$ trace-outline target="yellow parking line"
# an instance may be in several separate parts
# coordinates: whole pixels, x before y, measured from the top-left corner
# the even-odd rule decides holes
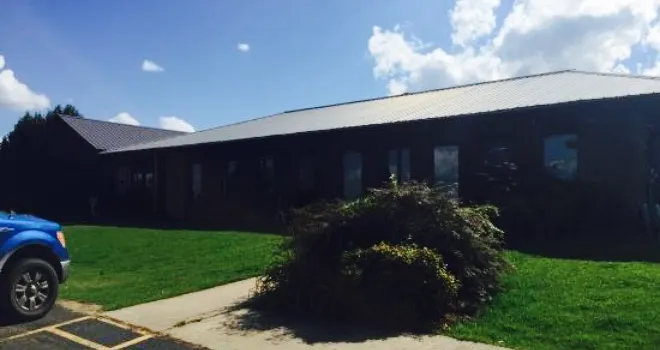
[[[66,321],[58,324],[46,326],[41,328],[30,331],[9,337],[4,339],[0,339],[0,343],[16,339],[35,334],[55,328],[63,326],[81,321],[86,320],[91,318],[91,316],[86,316],[78,318],[72,320]]]
[[[114,321],[114,320],[104,317],[97,317],[96,319],[99,321],[118,327],[123,329],[130,330],[132,329],[132,327],[128,325]]]
[[[23,333],[5,338],[4,339],[0,339],[0,343],[6,342],[17,339],[27,336],[32,335],[45,331],[47,327],[43,327],[45,328],[41,328]]]
[[[111,318],[107,316],[100,316],[96,319],[103,322],[108,324],[132,331],[142,335],[155,334],[155,333],[145,328],[136,326]]]
[[[97,320],[120,328],[133,331],[138,333],[142,335],[151,334],[151,332],[136,326],[119,321],[105,316],[99,316],[101,317],[97,317]]]
[[[144,335],[142,336],[134,339],[115,346],[111,348],[112,350],[121,349],[140,343],[149,339],[153,337],[153,335]]]
[[[109,348],[102,345],[83,338],[77,336],[62,330],[55,328],[50,329],[45,330],[58,336],[79,344],[98,350],[108,350]]]
[[[36,334],[43,332],[48,332],[76,343],[98,350],[122,349],[140,343],[152,338],[156,335],[150,332],[145,329],[141,329],[106,317],[85,316],[56,324],[47,326],[20,334],[9,337],[4,339],[0,339],[0,343],[1,343]],[[140,336],[136,338],[115,346],[113,347],[108,347],[83,338],[60,329],[58,328],[60,327],[86,320],[95,319],[120,328],[130,330],[140,334]]]

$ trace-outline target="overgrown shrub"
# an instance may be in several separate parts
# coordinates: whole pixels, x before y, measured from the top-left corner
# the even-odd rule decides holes
[[[498,211],[492,206],[461,207],[458,202],[441,190],[421,183],[394,184],[384,188],[371,190],[362,198],[348,202],[320,202],[294,211],[290,225],[292,238],[284,243],[280,258],[259,281],[257,292],[262,306],[284,312],[344,320],[361,320],[404,329],[417,329],[442,322],[450,315],[472,315],[488,302],[499,289],[501,274],[507,266],[502,254],[504,234],[489,221]]]
[[[348,298],[352,298],[350,304],[354,305],[352,312],[353,318],[376,323],[387,328],[396,328],[401,324],[417,327],[424,327],[429,320],[440,320],[449,311],[449,306],[454,303],[459,287],[459,281],[448,272],[441,256],[434,250],[414,245],[391,245],[383,242],[367,249],[360,249],[344,254],[342,275],[347,279],[346,290],[342,294]]]

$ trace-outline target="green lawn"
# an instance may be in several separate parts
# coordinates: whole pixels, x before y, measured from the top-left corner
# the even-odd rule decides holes
[[[165,298],[259,275],[270,261],[274,248],[282,240],[281,236],[250,233],[185,231],[83,226],[70,226],[65,228],[67,243],[72,259],[71,278],[61,288],[61,298],[97,304],[109,310]]]
[[[485,313],[474,322],[455,325],[449,335],[459,338],[492,343],[517,349],[600,349],[660,349],[660,264],[636,262],[618,263],[544,258],[510,251],[507,256],[516,266],[517,271],[506,278],[506,290]]]
[[[473,322],[456,324],[447,335],[462,339],[496,344],[516,349],[552,350],[561,349],[660,349],[660,264],[639,262],[602,262],[585,260],[548,258],[508,251],[507,256],[517,269],[505,278],[506,289],[484,313]],[[280,236],[248,233],[153,230],[144,229],[79,226],[66,227],[67,241],[73,260],[71,279],[62,287],[61,298],[98,304],[109,310],[186,293],[258,275],[270,261],[274,248],[283,240]]]

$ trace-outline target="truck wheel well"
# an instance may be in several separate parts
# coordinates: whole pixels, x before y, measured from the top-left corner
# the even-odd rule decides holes
[[[32,244],[20,248],[12,254],[3,267],[2,270],[4,272],[11,268],[15,263],[23,259],[30,258],[36,258],[41,259],[50,264],[57,273],[58,278],[62,278],[62,269],[59,258],[47,247],[37,244]]]

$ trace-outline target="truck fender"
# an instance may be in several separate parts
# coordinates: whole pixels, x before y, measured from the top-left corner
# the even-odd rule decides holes
[[[12,255],[22,248],[31,245],[40,245],[50,249],[59,245],[59,243],[55,238],[50,235],[40,231],[28,230],[19,233],[13,236],[0,247],[0,273],[2,273],[3,268]]]

